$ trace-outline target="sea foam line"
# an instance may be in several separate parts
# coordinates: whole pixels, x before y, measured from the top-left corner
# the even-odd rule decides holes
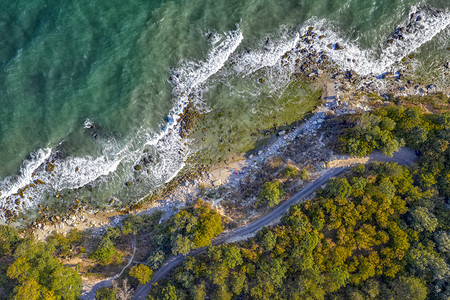
[[[331,60],[336,63],[339,67],[345,70],[351,69],[362,75],[378,75],[393,70],[392,68],[404,57],[431,40],[450,25],[450,13],[447,11],[438,13],[434,11],[417,7],[412,7],[409,14],[416,18],[420,16],[421,20],[417,21],[412,20],[411,24],[410,31],[403,34],[403,40],[397,39],[393,40],[392,44],[383,43],[381,53],[377,55],[376,50],[363,50],[358,47],[357,42],[348,41],[341,38],[337,32],[331,29],[320,30],[320,28],[329,28],[333,26],[326,20],[319,20],[315,18],[310,19],[307,23],[308,26],[313,26],[316,33],[326,38],[314,40],[313,48],[318,52],[322,51],[328,54]],[[343,46],[343,50],[331,50],[328,45],[338,43]],[[397,27],[406,27],[411,20],[406,20]]]
[[[103,151],[108,153],[95,158],[91,157],[68,157],[64,159],[57,158],[56,150],[48,148],[39,150],[30,155],[31,159],[24,162],[18,176],[5,177],[0,183],[0,223],[6,221],[6,211],[17,213],[25,209],[34,208],[40,203],[44,194],[49,192],[56,193],[64,189],[76,189],[91,183],[116,171],[118,167],[124,160],[139,161],[143,149],[132,149],[133,141],[129,141],[125,147],[121,147],[114,143]],[[176,79],[173,90],[175,101],[174,105],[167,117],[168,121],[162,130],[158,134],[144,129],[139,130],[134,138],[146,138],[145,146],[153,146],[157,151],[160,157],[159,162],[149,168],[149,176],[160,184],[170,181],[184,166],[184,162],[190,154],[188,147],[181,138],[178,133],[180,115],[190,101],[201,100],[191,96],[201,93],[203,83],[220,70],[231,55],[241,43],[243,36],[239,29],[225,33],[222,38],[216,41],[208,53],[206,61],[194,62],[186,62],[182,68],[177,69],[173,72]],[[45,165],[52,162],[56,169],[51,172],[45,172]],[[86,128],[91,128],[95,124],[88,119],[82,125]],[[35,179],[46,183],[38,184],[31,188]],[[23,197],[16,194],[21,189]]]

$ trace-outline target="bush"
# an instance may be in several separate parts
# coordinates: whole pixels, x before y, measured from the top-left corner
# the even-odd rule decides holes
[[[95,251],[93,251],[90,255],[91,258],[96,260],[99,263],[105,265],[110,264],[115,261],[120,261],[121,257],[120,252],[119,254],[114,246],[114,243],[108,238],[103,238],[98,246]]]
[[[153,275],[153,270],[152,270],[148,267],[146,265],[140,264],[140,265],[132,267],[129,274],[138,280],[140,284],[145,284],[150,281]]]
[[[287,166],[282,172],[282,176],[285,178],[290,178],[297,177],[299,174],[298,169],[293,166]]]
[[[301,172],[300,176],[301,180],[307,180],[309,177],[309,173],[306,168],[303,168],[301,171]]]
[[[276,205],[280,202],[281,192],[280,186],[278,182],[274,181],[276,182],[268,182],[264,183],[262,187],[259,195],[261,200],[265,203],[268,203],[270,207]]]
[[[115,288],[111,288],[103,287],[95,292],[95,299],[98,300],[117,300],[116,293],[117,289]]]
[[[15,289],[15,294],[14,299],[79,299],[82,289],[81,277],[71,268],[61,265],[57,258],[54,257],[55,249],[54,245],[26,240],[18,246],[15,252],[16,261],[8,267],[7,276],[12,279],[16,279],[19,284]]]
[[[17,231],[15,228],[5,225],[0,225],[0,256],[8,254],[13,246],[19,241],[19,236]]]

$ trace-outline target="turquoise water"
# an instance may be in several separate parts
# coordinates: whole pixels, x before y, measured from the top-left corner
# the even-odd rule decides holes
[[[293,70],[280,65],[280,57],[295,46],[308,25],[327,36],[317,45],[317,50],[330,51],[325,45],[338,41],[346,46],[343,52],[330,52],[330,56],[341,68],[351,68],[362,74],[379,74],[395,66],[395,62],[413,50],[422,55],[424,61],[438,65],[449,58],[449,4],[447,0],[418,1],[414,0],[282,1],[256,0],[126,1],[110,0],[89,1],[85,0],[73,1],[3,0],[0,6],[0,209],[15,211],[36,207],[39,203],[60,193],[67,202],[77,197],[100,207],[113,197],[118,204],[136,200],[175,176],[194,149],[177,135],[177,116],[189,100],[206,112],[240,104],[240,111],[232,118],[248,119],[248,114],[256,114],[264,97],[276,97],[288,82]],[[397,26],[406,24],[412,12],[425,5],[444,11],[438,14],[423,13],[422,28],[416,34],[393,46],[386,47],[385,41]],[[51,173],[45,170],[47,161],[56,167]],[[36,178],[46,183],[28,187]],[[267,82],[262,86],[257,80],[263,75]],[[134,169],[135,164],[143,167],[139,172]],[[24,189],[22,197],[16,194],[19,189]]]

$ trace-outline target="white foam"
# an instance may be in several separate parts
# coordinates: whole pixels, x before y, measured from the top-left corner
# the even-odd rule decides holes
[[[47,191],[55,193],[64,189],[76,189],[92,183],[115,172],[123,161],[135,163],[140,161],[143,148],[148,145],[154,147],[160,159],[146,168],[150,171],[148,177],[157,185],[170,182],[184,166],[187,158],[190,154],[187,142],[183,141],[178,133],[179,125],[179,116],[187,105],[188,101],[197,100],[199,106],[201,101],[198,96],[188,100],[188,96],[200,95],[202,91],[202,84],[222,68],[230,55],[236,50],[243,38],[242,34],[238,29],[221,35],[216,34],[212,42],[212,47],[207,56],[207,61],[191,62],[185,62],[183,67],[174,71],[178,76],[173,91],[175,98],[174,106],[168,115],[167,122],[164,127],[159,133],[149,132],[145,129],[141,129],[122,148],[114,141],[109,141],[104,146],[103,154],[98,157],[69,157],[59,160],[52,149],[39,150],[31,155],[31,159],[26,161],[20,171],[20,175],[16,177],[8,177],[0,182],[1,193],[0,198],[0,222],[5,222],[5,211],[18,212],[24,209],[35,208]],[[47,172],[44,164],[55,159],[53,172]],[[20,198],[20,204],[15,204],[15,199],[21,196],[13,196],[19,189],[23,190],[24,198]],[[87,118],[83,124],[83,128],[91,128],[95,124]],[[135,139],[146,139],[145,143],[139,143],[144,146],[139,148],[132,146],[137,143]],[[38,179],[46,184],[38,184],[32,188],[24,188]]]
[[[404,57],[431,40],[439,33],[446,29],[450,24],[450,12],[446,12],[436,13],[427,9],[421,9],[417,7],[413,7],[409,14],[414,14],[416,18],[419,16],[423,19],[419,22],[413,21],[409,32],[403,33],[403,40],[395,39],[391,45],[384,42],[381,46],[381,53],[377,53],[378,49],[366,50],[361,49],[356,41],[345,40],[333,29],[333,25],[325,20],[320,20],[313,18],[307,22],[307,26],[313,26],[315,32],[319,35],[324,35],[326,38],[314,40],[313,48],[317,51],[323,51],[329,56],[331,60],[344,70],[351,69],[362,75],[379,75],[397,68],[396,64]],[[338,43],[345,49],[341,50],[331,50],[328,45]],[[406,21],[398,27],[405,27],[410,20],[404,20]],[[325,28],[323,31],[319,28]]]
[[[299,33],[295,33],[293,37],[286,32],[282,32],[278,35],[282,37],[274,40],[269,39],[267,45],[266,43],[262,44],[261,49],[252,50],[249,52],[245,52],[239,55],[239,57],[233,57],[233,69],[239,74],[249,75],[258,71],[263,68],[273,67],[280,63],[282,57],[289,51],[293,49],[298,43],[300,39]]]
[[[92,128],[94,127],[94,123],[88,119],[87,118],[84,122],[84,127],[85,129]]]
[[[249,77],[256,73],[265,75],[267,83],[275,89],[288,82],[295,69],[295,60],[304,58],[302,54],[295,49],[297,45],[324,53],[343,70],[352,69],[362,75],[377,75],[391,70],[400,59],[433,38],[437,34],[450,25],[450,12],[443,12],[436,15],[426,10],[422,10],[417,14],[423,18],[413,26],[410,33],[404,33],[404,40],[395,40],[392,44],[383,46],[380,53],[375,50],[362,50],[357,43],[343,39],[327,20],[310,19],[298,33],[290,34],[282,28],[278,37],[272,37],[267,44],[262,40],[259,48],[238,53],[237,49],[245,37],[239,29],[222,34],[208,34],[211,45],[205,61],[184,61],[180,68],[172,70],[174,104],[167,118],[167,124],[157,133],[141,129],[123,145],[118,145],[115,141],[111,141],[104,147],[103,154],[98,157],[69,157],[59,160],[52,149],[42,149],[31,155],[31,159],[24,162],[19,176],[6,178],[0,182],[1,193],[0,198],[0,223],[4,218],[5,208],[14,211],[36,207],[44,193],[77,188],[93,183],[116,172],[122,163],[140,163],[143,147],[153,147],[158,155],[158,161],[146,167],[149,171],[148,178],[157,185],[170,181],[185,165],[185,161],[190,154],[188,144],[178,135],[180,116],[190,101],[198,108],[204,105],[202,96],[211,84],[211,80],[219,80],[226,84],[230,76]],[[34,179],[39,179],[47,183],[25,190],[20,205],[15,204],[13,194],[29,185]],[[304,33],[310,25],[317,36],[325,35],[322,39],[316,37],[313,44],[307,44],[299,38]],[[45,172],[45,163],[55,158],[55,171]],[[343,46],[344,50],[332,50],[327,46],[338,42]],[[87,118],[84,123],[84,128],[91,128],[94,124]],[[410,13],[415,13],[419,8],[413,8]],[[144,138],[145,142],[135,142]]]

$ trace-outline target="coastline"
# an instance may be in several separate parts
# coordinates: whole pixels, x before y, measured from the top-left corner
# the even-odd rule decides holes
[[[105,228],[119,224],[121,219],[128,214],[150,213],[162,209],[169,214],[201,194],[198,192],[206,187],[216,188],[225,185],[232,185],[242,181],[244,177],[249,175],[251,169],[277,155],[281,147],[302,135],[298,132],[303,128],[309,135],[317,130],[327,115],[369,110],[371,106],[382,104],[385,99],[400,99],[407,96],[422,97],[441,95],[450,97],[450,87],[441,87],[435,84],[414,79],[414,74],[407,62],[414,58],[406,57],[402,61],[403,66],[401,71],[395,73],[391,72],[377,76],[373,74],[361,76],[352,70],[342,70],[325,55],[316,51],[312,45],[317,37],[314,27],[309,27],[307,32],[302,36],[297,46],[284,55],[282,60],[289,60],[291,51],[305,54],[305,59],[296,61],[293,79],[312,83],[317,89],[322,90],[322,105],[316,108],[308,119],[299,121],[304,124],[297,128],[295,124],[287,125],[287,130],[274,129],[272,136],[267,144],[249,153],[236,153],[232,159],[214,163],[209,165],[190,163],[169,182],[157,191],[142,198],[134,204],[120,209],[113,209],[109,211],[98,211],[78,209],[78,204],[71,215],[65,218],[50,215],[47,219],[37,221],[32,223],[29,228],[35,233],[38,239],[42,240],[54,231],[67,232],[74,228],[82,230],[93,229],[94,233],[101,234]],[[184,139],[189,138],[191,130],[195,128],[202,115],[190,102],[179,116],[181,125],[179,134]],[[337,42],[334,51],[342,51],[343,47]],[[450,69],[444,65],[444,69],[450,75]]]
[[[319,54],[312,52],[307,62],[298,63],[294,79],[310,82],[322,90],[321,105],[315,108],[307,117],[283,129],[275,129],[266,144],[248,153],[235,154],[235,159],[231,161],[224,161],[209,165],[201,164],[193,167],[189,164],[170,182],[156,193],[151,193],[135,205],[120,210],[104,211],[94,211],[78,210],[68,217],[62,218],[51,216],[44,222],[36,222],[29,228],[38,240],[43,241],[54,232],[66,233],[73,229],[90,230],[92,235],[100,235],[109,227],[119,226],[122,219],[131,214],[151,214],[157,211],[164,211],[166,219],[183,207],[200,197],[211,203],[225,218],[227,230],[246,224],[268,212],[268,210],[253,210],[255,198],[248,197],[247,201],[237,202],[241,198],[242,186],[253,180],[258,180],[258,170],[264,169],[280,156],[286,154],[291,163],[300,169],[306,167],[310,175],[309,180],[299,181],[294,188],[299,189],[331,168],[347,166],[365,159],[335,155],[324,143],[321,128],[327,117],[370,110],[374,107],[383,105],[385,99],[400,99],[405,96],[426,97],[442,94],[449,98],[450,94],[450,87],[430,86],[430,83],[418,84],[405,75],[399,78],[390,73],[379,79],[374,76],[361,76],[350,70],[337,70],[335,65],[325,59],[320,65],[316,63]],[[186,125],[181,132],[187,138],[191,129],[195,127],[198,116],[194,111],[195,118],[189,119],[180,116]],[[89,288],[104,280],[83,277],[85,292],[91,292]],[[229,207],[240,205],[241,209],[233,210]],[[366,85],[365,82],[374,82]],[[314,34],[312,29],[309,34]],[[292,155],[292,151],[298,154]]]

